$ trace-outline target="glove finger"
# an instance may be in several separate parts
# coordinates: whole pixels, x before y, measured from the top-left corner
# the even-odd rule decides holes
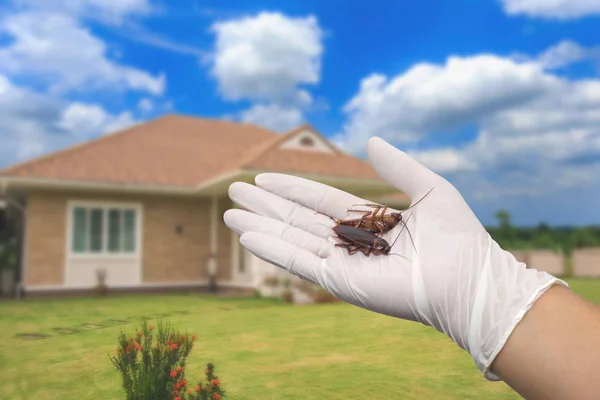
[[[325,214],[339,219],[343,219],[347,217],[347,210],[355,205],[367,203],[368,201],[344,191],[325,184],[303,178],[285,174],[271,173],[264,173],[256,176],[255,181],[257,186],[282,197],[301,204],[306,207]]]
[[[318,214],[313,210],[258,187],[242,182],[236,182],[229,186],[229,195],[230,199],[241,207],[258,214],[282,221],[287,224],[304,230],[322,238],[328,238],[332,233],[332,228],[336,223],[330,218],[322,214]]]
[[[258,232],[246,232],[241,235],[240,242],[249,251],[257,257],[263,260],[281,268],[303,279],[319,284],[321,270],[322,258],[307,250],[296,246],[278,237]]]
[[[413,201],[420,198],[435,186],[442,182],[442,178],[438,175],[403,152],[388,143],[379,137],[373,137],[368,140],[367,151],[368,157],[373,167],[380,176],[403,192],[409,195]]]
[[[239,209],[229,209],[224,214],[224,221],[227,226],[238,234],[241,235],[247,232],[257,232],[280,238],[291,244],[304,249],[321,257],[328,257],[331,253],[332,243],[323,238],[301,229],[294,227],[283,222],[272,218],[263,216],[247,211]]]

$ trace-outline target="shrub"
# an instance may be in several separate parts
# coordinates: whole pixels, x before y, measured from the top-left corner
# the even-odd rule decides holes
[[[319,286],[315,291],[314,295],[313,296],[313,300],[317,303],[326,303],[339,302],[340,300],[328,291],[325,289]]]
[[[273,275],[269,276],[264,279],[264,284],[271,287],[276,287],[278,286],[280,282],[278,277]]]
[[[125,391],[127,400],[162,400],[171,399],[182,400],[186,399],[193,400],[218,400],[224,398],[224,392],[221,387],[218,377],[214,375],[214,366],[208,363],[205,372],[208,383],[204,385],[199,381],[194,390],[188,388],[185,372],[186,359],[194,346],[195,336],[187,334],[182,334],[177,330],[159,320],[157,333],[153,326],[149,326],[145,320],[140,330],[136,328],[136,334],[128,337],[122,331],[119,337],[119,344],[116,351],[116,355],[109,356],[113,364],[121,374],[122,386]]]
[[[296,287],[302,292],[310,296],[315,303],[325,303],[337,302],[341,301],[321,286],[306,280],[302,280],[297,283]]]
[[[286,290],[282,292],[281,297],[283,302],[288,303],[293,303],[294,299],[294,293],[292,290],[286,289]]]
[[[107,294],[108,290],[106,283],[107,272],[103,269],[100,269],[96,271],[96,273],[97,283],[95,289],[96,294],[100,296],[104,296]]]

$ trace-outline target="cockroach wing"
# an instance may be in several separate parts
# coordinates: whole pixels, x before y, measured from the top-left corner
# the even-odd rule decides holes
[[[373,243],[376,242],[378,243],[382,240],[379,237],[369,232],[362,229],[344,225],[340,225],[333,228],[334,232],[340,237],[346,241],[356,245],[368,247],[373,247]]]

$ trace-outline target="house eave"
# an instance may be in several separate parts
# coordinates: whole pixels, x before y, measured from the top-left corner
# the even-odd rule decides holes
[[[312,180],[338,188],[342,190],[350,191],[359,196],[367,195],[371,197],[383,196],[399,192],[397,189],[383,180],[362,178],[353,178],[336,176],[324,174],[316,174],[293,172],[266,170],[241,169],[216,178],[199,186],[197,191],[209,195],[213,195],[221,193],[227,193],[229,187],[233,182],[241,181],[253,184],[256,175],[263,173],[279,173],[288,174],[303,178]]]
[[[389,195],[398,191],[397,189],[383,180],[362,178],[343,177],[330,175],[267,170],[239,169],[221,175],[194,187],[141,184],[109,182],[80,181],[38,178],[31,178],[8,176],[0,176],[0,183],[4,189],[18,189],[22,190],[37,189],[66,190],[146,194],[188,196],[211,196],[226,195],[229,187],[233,182],[241,181],[253,184],[255,176],[262,173],[285,173],[319,182],[344,190],[352,192],[356,195],[374,197]]]
[[[41,178],[30,178],[6,176],[1,176],[0,181],[5,189],[19,189],[23,190],[32,189],[76,190],[78,191],[85,190],[85,191],[112,192],[116,191],[123,192],[154,194],[191,195],[197,194],[197,190],[192,187],[184,187],[160,185],[138,184],[127,183],[107,182],[81,181],[65,180]]]

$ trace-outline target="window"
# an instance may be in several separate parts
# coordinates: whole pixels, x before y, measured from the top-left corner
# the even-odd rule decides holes
[[[312,147],[314,144],[314,142],[312,138],[308,136],[305,136],[300,139],[301,146],[302,145],[308,147]]]
[[[136,252],[138,216],[136,208],[113,206],[94,206],[77,205],[71,209],[72,223],[71,230],[72,234],[71,251],[76,254],[130,254]]]

